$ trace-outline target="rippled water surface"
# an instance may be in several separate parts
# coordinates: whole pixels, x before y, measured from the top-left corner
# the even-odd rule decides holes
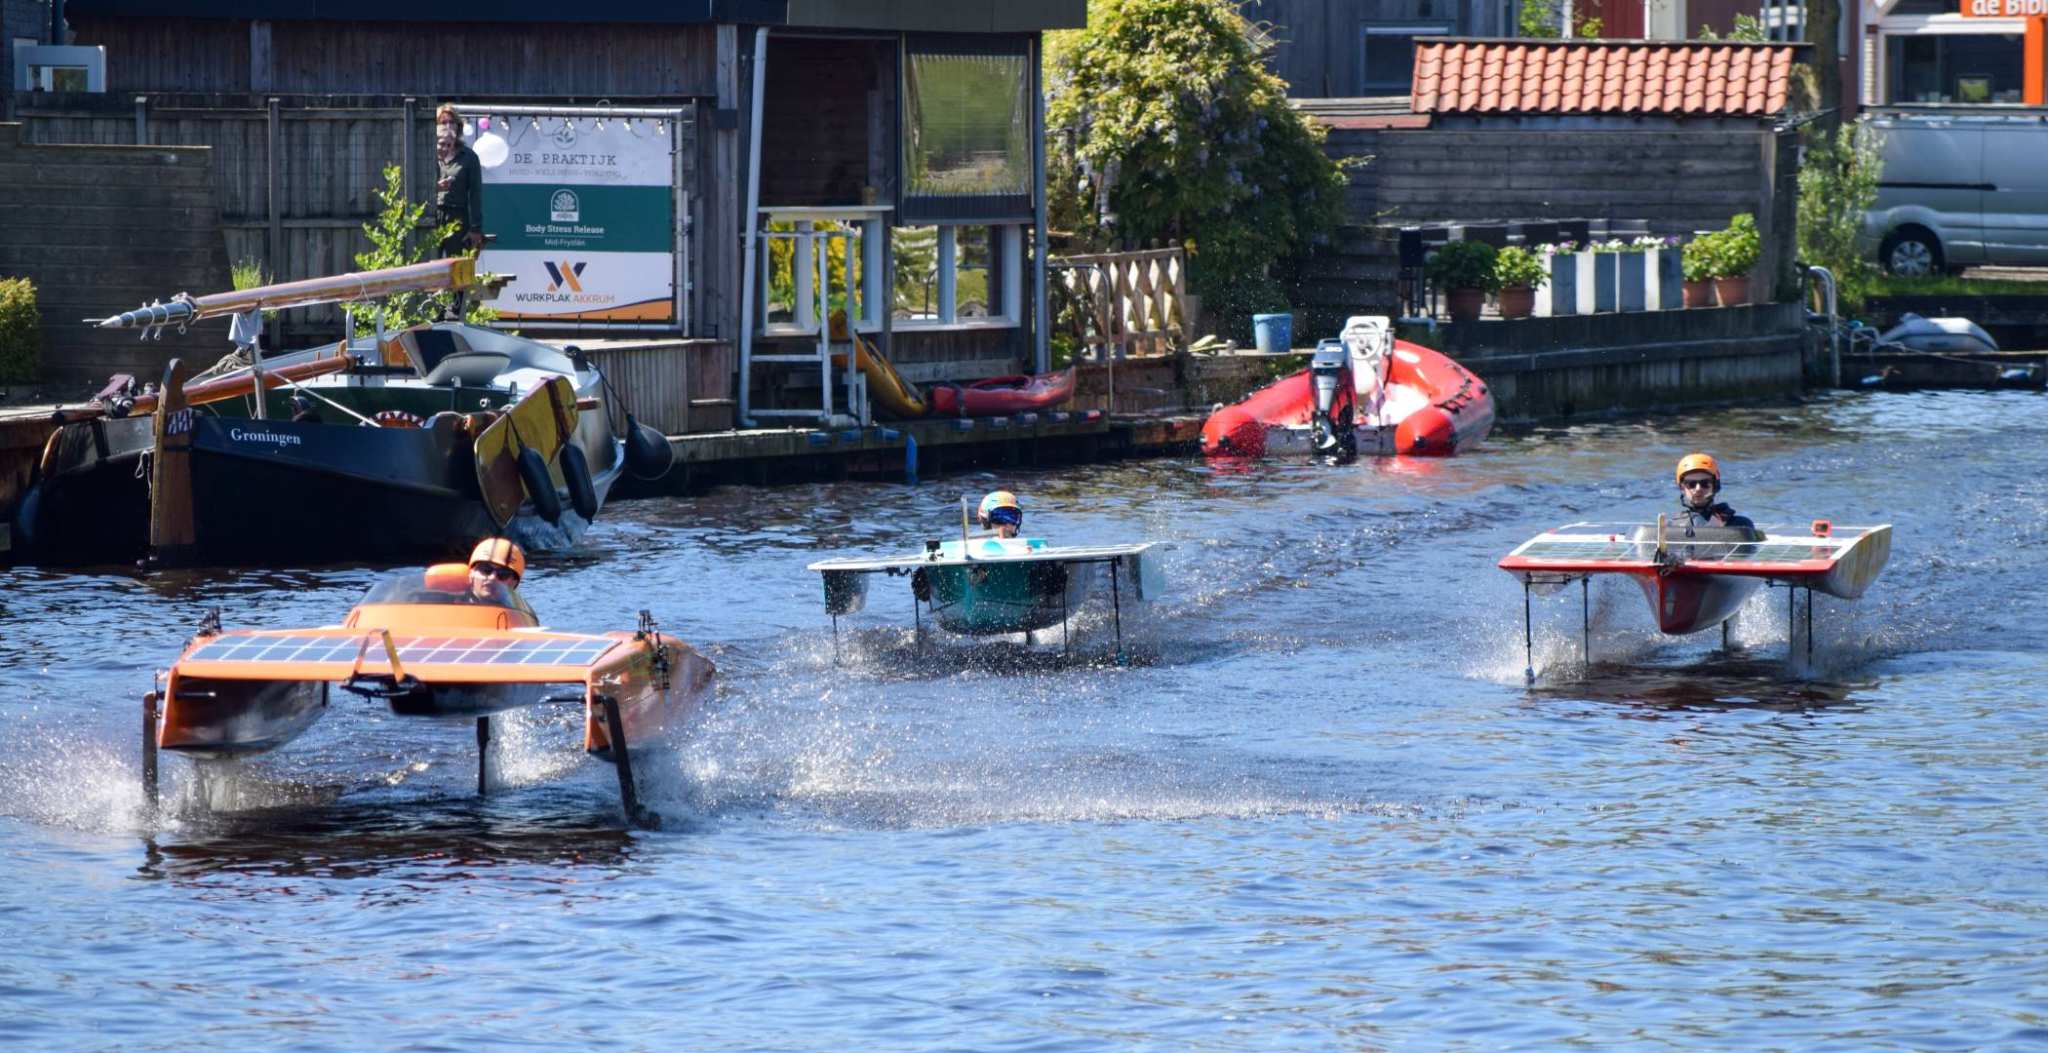
[[[623,831],[611,771],[582,755],[569,713],[522,715],[494,747],[498,787],[476,799],[473,735],[347,701],[291,747],[200,785],[186,759],[164,758],[171,815],[145,825],[138,781],[141,694],[209,606],[233,624],[284,626],[335,621],[376,572],[368,568],[97,576],[0,569],[0,1046],[70,1049],[1470,1049],[1537,1048],[1976,1049],[2048,1042],[2048,858],[2041,835],[2048,403],[2035,394],[1887,394],[1506,436],[1458,461],[1232,469],[1171,460],[896,484],[802,486],[613,505],[578,558],[536,566],[526,593],[552,625],[625,628],[643,606],[719,663],[722,693],[696,727],[640,768],[662,830]],[[1736,506],[1762,523],[1896,523],[1892,565],[1860,604],[1818,598],[1816,660],[1788,664],[1783,592],[1763,592],[1737,619],[1732,655],[1712,635],[1661,639],[1632,584],[1593,589],[1592,666],[1581,664],[1577,592],[1536,601],[1536,685],[1523,685],[1522,591],[1492,562],[1535,530],[1574,519],[1648,518],[1665,506],[1675,457],[1698,446],[1721,456]],[[1000,483],[1024,494],[1032,530],[1061,542],[1162,541],[1170,594],[1125,627],[1136,660],[1117,668],[1102,610],[1083,614],[1072,664],[1020,640],[914,646],[907,589],[893,579],[834,638],[806,562],[828,554],[905,550],[957,523],[958,496]]]

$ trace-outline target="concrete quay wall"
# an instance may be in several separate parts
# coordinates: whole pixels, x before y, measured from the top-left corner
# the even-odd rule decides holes
[[[1499,418],[1503,423],[1538,423],[1727,403],[1740,400],[1797,398],[1804,386],[1802,371],[1809,345],[1803,305],[1793,303],[1657,312],[1461,323],[1445,328],[1441,349],[1485,380],[1495,396]]]

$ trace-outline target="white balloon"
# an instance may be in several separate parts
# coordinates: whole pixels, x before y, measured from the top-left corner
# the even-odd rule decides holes
[[[505,162],[509,156],[509,145],[503,137],[493,132],[487,132],[477,137],[474,143],[474,149],[482,165],[487,168],[493,168]]]

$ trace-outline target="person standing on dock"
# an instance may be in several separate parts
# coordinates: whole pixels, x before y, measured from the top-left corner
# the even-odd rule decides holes
[[[1683,527],[1684,536],[1694,536],[1695,528],[1703,526],[1745,528],[1760,536],[1751,520],[1738,514],[1728,504],[1715,501],[1721,489],[1721,474],[1714,458],[1705,452],[1685,455],[1678,463],[1675,473],[1682,509],[1672,525]]]
[[[456,224],[455,230],[439,244],[442,257],[451,257],[481,248],[484,243],[482,209],[481,164],[475,152],[462,141],[460,120],[452,104],[444,104],[437,111],[436,153],[438,165],[435,205],[439,224]]]

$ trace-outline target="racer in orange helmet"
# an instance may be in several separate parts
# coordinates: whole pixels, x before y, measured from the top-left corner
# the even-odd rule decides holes
[[[1721,472],[1715,459],[1707,453],[1691,453],[1678,462],[1674,475],[1679,489],[1681,512],[1672,525],[1682,527],[1686,536],[1693,536],[1695,527],[1706,526],[1755,529],[1752,520],[1738,514],[1728,504],[1715,501],[1721,489]]]
[[[503,603],[502,593],[516,589],[522,579],[526,563],[523,551],[516,543],[501,537],[492,537],[479,542],[472,551],[469,562],[471,595],[478,600],[496,603]]]

